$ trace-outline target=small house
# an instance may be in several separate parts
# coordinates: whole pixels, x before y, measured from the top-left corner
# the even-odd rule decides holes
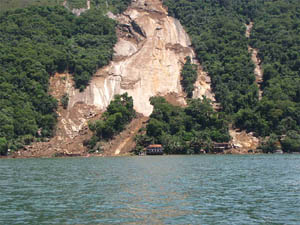
[[[149,155],[163,155],[163,149],[162,145],[158,144],[152,144],[154,145],[149,145],[146,149],[146,154]]]
[[[221,143],[216,143],[215,141],[214,146],[214,152],[217,153],[222,153],[225,151],[223,150],[231,149],[233,147],[231,143],[225,143],[227,142]]]

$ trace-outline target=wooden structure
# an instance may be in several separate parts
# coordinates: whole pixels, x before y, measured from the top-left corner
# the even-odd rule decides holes
[[[163,149],[162,145],[158,144],[152,144],[154,145],[149,145],[146,149],[146,154],[149,155],[163,155]]]
[[[214,142],[214,152],[217,153],[223,153],[224,151],[225,150],[233,148],[232,144],[231,143],[223,142],[225,143],[220,143]]]

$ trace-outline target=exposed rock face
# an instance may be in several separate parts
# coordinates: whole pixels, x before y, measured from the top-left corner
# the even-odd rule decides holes
[[[69,110],[77,103],[82,103],[95,106],[100,109],[105,109],[113,98],[115,94],[120,94],[127,92],[134,100],[134,107],[136,111],[146,116],[150,115],[152,111],[152,106],[150,105],[149,98],[156,95],[165,96],[169,94],[175,95],[178,103],[184,106],[185,102],[184,95],[180,82],[180,72],[185,61],[185,57],[190,56],[194,63],[198,64],[195,60],[195,55],[191,45],[190,39],[178,20],[168,16],[167,11],[163,6],[161,0],[135,0],[132,4],[122,15],[116,16],[119,23],[118,30],[118,42],[115,47],[114,59],[109,66],[103,68],[98,71],[84,92],[80,93],[78,90],[72,89],[69,92],[70,99]],[[210,89],[210,84],[207,80],[207,74],[199,71],[199,78],[196,84],[196,90],[193,97],[200,97],[203,95],[213,98]]]

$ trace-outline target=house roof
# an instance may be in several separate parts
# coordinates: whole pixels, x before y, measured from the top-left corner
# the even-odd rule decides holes
[[[151,145],[150,145],[146,148],[162,148],[162,145],[158,144],[153,144]]]

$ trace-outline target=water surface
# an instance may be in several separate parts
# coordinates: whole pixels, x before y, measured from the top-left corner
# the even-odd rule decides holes
[[[0,224],[6,225],[11,224],[300,224],[300,155],[248,155],[244,156],[226,155],[202,155],[196,156],[121,157],[111,158],[76,158],[46,159],[0,159]]]

